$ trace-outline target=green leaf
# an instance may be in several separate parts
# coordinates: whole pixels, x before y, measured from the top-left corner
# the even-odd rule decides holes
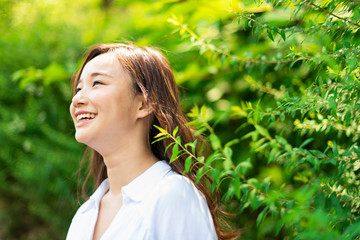
[[[270,29],[267,29],[267,33],[269,37],[273,42],[274,40],[272,33]]]
[[[261,138],[261,139],[254,143],[254,144],[250,150],[251,152],[256,151],[254,152],[258,151],[258,148],[263,145],[266,140],[265,138]]]
[[[280,232],[280,231],[284,225],[284,222],[282,220],[278,220],[276,224],[275,235],[278,236],[278,235]]]
[[[339,156],[339,150],[337,145],[335,141],[333,143],[333,152],[335,156]]]
[[[255,27],[255,30],[254,35],[259,37],[258,38],[260,38],[260,36],[261,36],[264,29],[262,26],[259,25]]]
[[[327,157],[326,154],[325,154],[322,152],[318,150],[309,150],[309,152],[318,158],[323,158]]]
[[[173,131],[172,136],[175,137],[176,137],[176,135],[178,131],[179,127],[177,126]]]
[[[241,196],[241,189],[240,187],[241,183],[239,178],[235,178],[230,184],[228,191],[232,197],[233,196],[235,195],[239,200]]]
[[[265,193],[268,193],[270,185],[270,183],[268,180],[267,182],[263,182],[263,185]]]
[[[205,157],[203,156],[198,157],[197,159],[200,163],[204,163]]]
[[[224,66],[226,58],[226,55],[225,54],[221,54],[220,59],[222,66]]]
[[[201,118],[204,120],[206,120],[206,107],[207,106],[203,105],[200,110],[201,114]]]
[[[192,154],[194,154],[195,156],[196,152],[197,139],[196,138],[194,142],[186,143],[185,146],[186,150],[190,145],[191,149]]]
[[[154,125],[152,126],[156,128],[162,133],[168,133],[167,130],[164,129],[156,125]]]
[[[232,159],[226,158],[223,163],[224,170],[227,171],[231,169],[232,169],[233,166],[233,162],[230,160]]]
[[[248,158],[244,161],[239,163],[236,168],[236,171],[240,172],[240,174],[244,176],[246,173],[248,169],[252,168],[252,164],[251,163],[250,158]]]
[[[200,50],[199,54],[200,52],[200,55],[202,55],[206,52],[207,48],[207,45],[203,44],[202,46],[201,44]]]
[[[201,179],[206,173],[207,172],[203,170],[205,170],[204,167],[202,167],[197,171],[196,176],[196,180],[195,184],[198,184]]]
[[[269,207],[265,207],[260,213],[257,218],[256,223],[257,228],[261,222],[262,222],[264,218],[267,214],[269,209]]]
[[[197,118],[199,115],[199,108],[196,104],[187,115],[192,118]]]
[[[185,173],[188,173],[190,169],[192,162],[192,157],[190,156],[188,156],[185,161]]]
[[[220,176],[219,172],[220,171],[216,169],[212,169],[211,172],[211,176],[213,180],[211,191],[214,192],[216,188],[217,190],[219,186],[219,181],[220,179],[219,174]]]
[[[226,143],[224,147],[230,147],[235,144],[239,143],[241,141],[237,138],[235,139],[234,139]]]
[[[310,138],[306,140],[300,145],[299,149],[300,148],[301,149],[302,148],[314,140],[314,138]]]
[[[165,148],[164,155],[166,155],[167,151],[171,146],[175,144],[175,142],[170,142],[172,143],[168,144],[169,145]]]
[[[286,34],[283,28],[282,30],[281,28],[280,33],[280,34],[283,40],[285,41],[286,39]]]
[[[251,190],[249,198],[250,203],[251,207],[253,210],[257,210],[261,205],[262,204],[262,200],[259,197],[257,193],[256,189],[252,189],[254,190]]]
[[[191,146],[192,150],[192,153],[195,154],[196,154],[196,151],[197,139],[196,139]]]
[[[154,138],[158,138],[165,135],[166,137],[166,133],[163,133],[162,132],[158,133],[155,137],[154,135]]]
[[[360,222],[358,221],[359,222],[355,222],[346,228],[342,235],[341,239],[358,239],[358,238],[360,234]]]
[[[331,111],[333,116],[336,117],[337,117],[336,114],[336,109],[337,105],[335,100],[334,97],[332,97],[329,99],[329,103],[330,109],[333,111]]]
[[[268,130],[261,126],[257,124],[254,125],[256,129],[260,134],[261,135],[267,138],[271,138],[270,134],[269,134]]]
[[[210,134],[209,138],[211,145],[214,150],[217,150],[221,148],[221,143],[219,138],[214,134]]]
[[[352,72],[354,71],[359,63],[359,62],[356,55],[354,54],[350,54],[352,55],[348,56],[347,62],[349,67],[349,71]]]
[[[177,159],[180,152],[179,151],[179,146],[176,144],[175,144],[172,149],[172,155],[170,160],[169,163],[171,163]]]
[[[346,111],[346,113],[344,117],[344,121],[346,125],[347,126],[351,125],[351,121],[352,123],[351,118],[351,111],[347,110],[349,111]]]
[[[257,132],[255,131],[251,131],[253,132],[250,132],[241,137],[240,140],[242,140],[252,137],[253,138],[255,133]]]
[[[212,154],[207,157],[206,161],[206,165],[209,166],[213,163],[212,162],[216,161],[217,160],[224,160],[224,156],[218,152],[213,152]]]
[[[180,145],[181,145],[181,141],[182,141],[180,136],[177,136],[176,139],[177,144]]]
[[[157,142],[167,138],[167,136],[159,138],[155,140],[150,144],[153,144]]]
[[[284,138],[280,136],[275,136],[275,139],[283,146],[289,145],[285,138]]]
[[[233,62],[232,66],[233,66],[232,70],[235,71],[238,63],[238,57],[237,56],[233,56],[232,59],[232,64]]]
[[[276,159],[280,156],[281,152],[279,149],[274,147],[275,148],[272,148],[269,154],[267,164],[271,163],[272,161]]]
[[[229,147],[225,147],[223,152],[224,152],[225,157],[231,159],[232,157],[233,152],[231,148]]]

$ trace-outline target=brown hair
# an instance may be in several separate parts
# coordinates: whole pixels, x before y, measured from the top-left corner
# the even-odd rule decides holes
[[[130,75],[134,82],[134,88],[136,92],[144,95],[153,110],[152,115],[152,121],[149,133],[149,139],[150,143],[154,141],[154,137],[159,131],[152,125],[157,125],[171,133],[178,126],[178,134],[181,138],[181,143],[187,143],[195,141],[194,131],[187,125],[188,121],[181,109],[178,89],[169,63],[165,57],[158,51],[153,48],[147,47],[138,47],[132,44],[128,45],[116,43],[110,44],[99,44],[92,47],[87,53],[84,61],[80,69],[76,74],[73,80],[74,90],[85,65],[92,59],[104,53],[113,53],[119,61],[121,65]],[[195,186],[204,195],[213,218],[217,235],[219,239],[235,239],[234,234],[225,231],[223,227],[220,223],[219,211],[219,194],[215,193],[211,195],[207,186],[207,182],[212,182],[211,178],[206,174]],[[91,161],[90,168],[82,187],[82,197],[87,198],[85,187],[87,180],[93,175],[96,187],[98,187],[103,180],[107,178],[107,170],[101,155],[88,147],[85,152],[83,160],[90,150],[91,156]],[[165,148],[171,143],[171,139],[165,139],[151,144],[151,149],[154,155],[159,159],[165,160],[169,162],[172,153],[169,150],[164,156]],[[171,168],[179,174],[183,174],[185,169],[185,160],[188,156],[182,155],[175,161],[170,164]],[[184,175],[194,183],[196,180],[196,173],[202,164],[193,164],[191,170]],[[202,142],[202,138],[198,136],[198,142]],[[79,172],[83,163],[82,161]],[[196,152],[198,155],[198,148]]]

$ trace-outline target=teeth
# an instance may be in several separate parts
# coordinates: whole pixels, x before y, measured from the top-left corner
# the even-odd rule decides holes
[[[84,119],[93,119],[95,116],[95,114],[90,113],[86,113],[84,114],[80,114],[76,116],[78,117],[76,117],[78,121]]]

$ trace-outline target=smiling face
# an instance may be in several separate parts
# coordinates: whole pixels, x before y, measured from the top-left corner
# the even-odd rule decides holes
[[[131,77],[121,66],[114,54],[110,53],[106,53],[98,56],[89,61],[84,67],[79,79],[74,97],[70,106],[70,112],[75,125],[76,131],[75,137],[77,141],[85,144],[91,147],[100,153],[108,150],[112,147],[124,146],[134,132],[138,123],[138,119],[142,117],[140,113],[143,99],[142,94],[135,94]]]

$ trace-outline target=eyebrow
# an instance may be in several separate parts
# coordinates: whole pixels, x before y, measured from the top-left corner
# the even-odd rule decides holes
[[[105,76],[111,78],[112,78],[112,76],[108,74],[101,72],[93,72],[95,73],[91,73],[90,76],[92,78],[96,77],[97,76]],[[82,81],[82,79],[79,79],[76,85],[77,87]]]

